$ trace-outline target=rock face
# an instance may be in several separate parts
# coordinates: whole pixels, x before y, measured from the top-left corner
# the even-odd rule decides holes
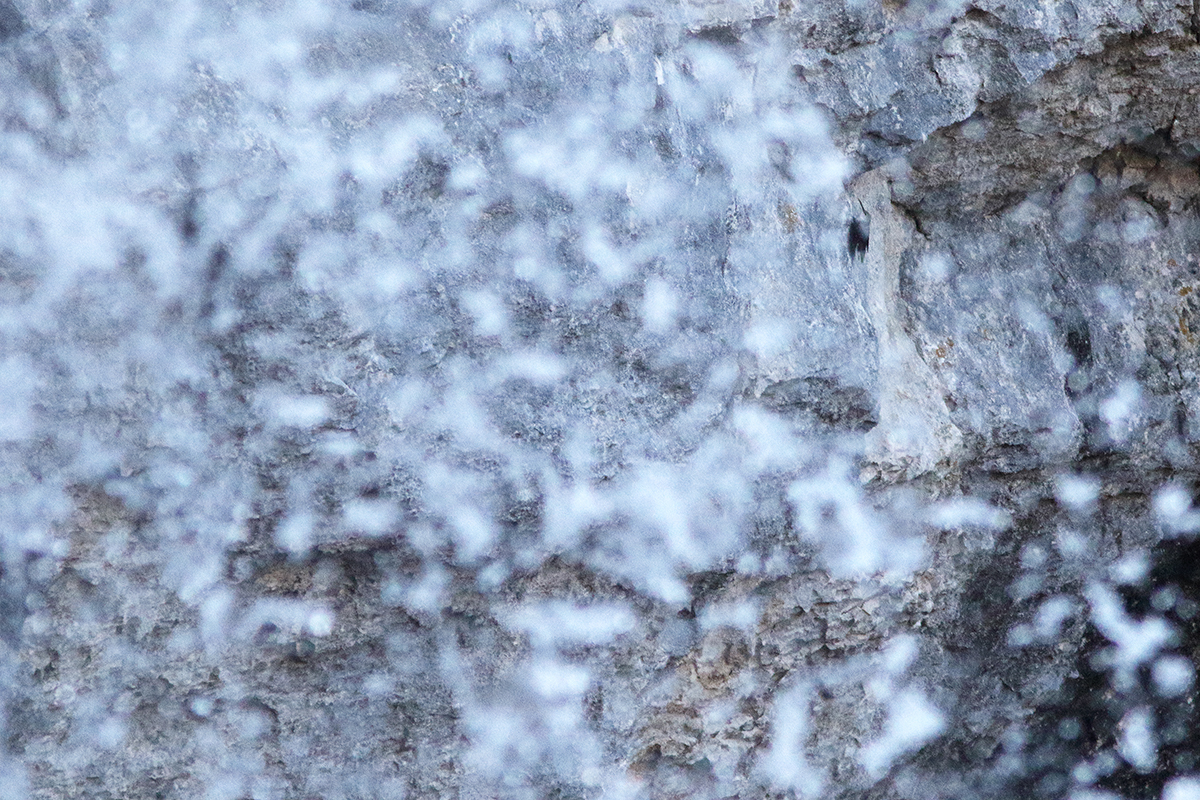
[[[686,2],[670,9],[360,2],[334,12],[302,5],[186,24],[105,7],[89,13],[0,0],[0,68],[18,100],[3,107],[7,237],[0,244],[0,295],[10,319],[1,344],[13,421],[0,424],[8,521],[0,580],[6,798],[795,797],[1081,797],[1090,789],[1152,799],[1200,768],[1194,706],[1200,596],[1192,503],[1200,422],[1200,8],[1190,2]]]

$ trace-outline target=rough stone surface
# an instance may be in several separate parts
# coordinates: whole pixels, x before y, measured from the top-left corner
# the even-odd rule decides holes
[[[1175,711],[1148,687],[1150,664],[1116,689],[1101,655],[1114,634],[1088,617],[1109,598],[1139,614],[1165,607],[1180,632],[1168,647],[1195,662],[1197,586],[1188,520],[1163,511],[1161,486],[1195,487],[1200,425],[1200,11],[1190,2],[779,2],[600,12],[589,47],[635,64],[683,65],[697,40],[736,61],[765,40],[783,51],[790,95],[815,105],[853,169],[841,192],[798,189],[783,160],[752,201],[706,210],[716,222],[681,245],[692,292],[680,317],[691,349],[677,357],[657,349],[637,312],[645,298],[623,288],[589,303],[552,304],[532,290],[506,308],[518,341],[589,365],[568,386],[493,373],[488,405],[451,396],[460,374],[506,350],[497,336],[477,335],[459,299],[483,288],[449,268],[426,289],[429,315],[389,328],[356,316],[353,302],[307,285],[287,258],[258,275],[234,274],[218,246],[192,258],[210,287],[175,312],[210,331],[215,389],[201,396],[140,394],[137,374],[112,377],[113,396],[85,398],[62,376],[45,402],[67,418],[140,437],[115,476],[73,482],[49,544],[3,561],[6,760],[24,767],[30,798],[595,797],[869,797],[873,798],[1062,797],[1093,784],[1147,799],[1200,764],[1190,687]],[[415,240],[453,227],[451,161],[493,159],[489,104],[505,102],[479,77],[454,76],[418,38],[321,42],[310,55],[317,63],[406,63],[404,100],[447,122],[454,141],[432,147],[382,193]],[[205,415],[244,414],[297,387],[324,399],[330,412],[320,433],[240,428],[213,442],[213,460],[244,464],[243,479],[195,503],[231,502],[229,539],[203,545],[188,536],[189,508],[155,506],[161,487],[139,483],[177,444],[171,427],[131,428],[144,409],[201,429]],[[85,122],[46,130],[40,145],[66,153],[87,149],[86,119],[107,113],[94,98],[109,79],[89,54],[89,28],[50,6],[0,2],[0,75],[46,96],[50,114]],[[668,536],[622,540],[619,523],[676,483],[737,480],[723,465],[751,439],[810,455],[772,473],[770,447],[743,511],[697,500],[685,527],[716,556],[694,556]],[[114,341],[143,323],[105,293],[144,280],[134,268],[64,299],[46,352],[80,347],[106,313]],[[629,506],[581,523],[555,509],[589,509],[586,486],[538,472],[542,454],[567,462],[580,429],[604,445],[584,464],[594,485],[628,483]],[[520,192],[481,199],[469,226],[473,245],[501,255],[530,218]],[[303,547],[290,551],[281,528],[287,511],[311,500],[315,507],[359,510],[357,533],[313,519]],[[235,137],[234,82],[199,81],[190,113]],[[11,484],[53,474],[71,443],[7,449]],[[1154,707],[1171,739],[1147,765],[1122,741],[1138,709]],[[531,456],[505,464],[488,447],[444,433],[474,414]],[[476,495],[488,495],[499,536],[479,545],[448,522]],[[936,707],[941,727],[890,757],[889,720]],[[691,152],[699,136],[666,112],[653,146],[666,162]],[[348,178],[307,230],[354,226],[356,188]],[[188,231],[201,175],[156,199]],[[416,474],[432,456],[469,465],[477,484]],[[571,634],[584,605],[613,623],[608,639]],[[12,303],[36,281],[10,257],[0,289]],[[681,579],[631,568],[674,546]],[[869,221],[869,246],[860,259],[846,251],[846,229],[855,216]],[[401,520],[378,527],[371,501],[395,500]],[[511,89],[533,108],[542,100],[532,79]],[[304,482],[317,467],[343,476],[335,486]],[[276,157],[253,142],[240,154],[250,165]],[[801,741],[787,742],[781,718],[796,719]],[[319,349],[329,355],[318,370],[298,355]],[[24,126],[21,109],[5,108],[5,126]],[[671,467],[629,466],[648,453]],[[1154,595],[1173,580],[1181,601]],[[787,784],[788,758],[806,764]]]

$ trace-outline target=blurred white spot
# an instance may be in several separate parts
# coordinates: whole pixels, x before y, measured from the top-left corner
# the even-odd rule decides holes
[[[314,519],[312,514],[305,512],[289,514],[275,530],[275,539],[279,545],[293,554],[297,554],[305,552],[311,544]]]
[[[1130,244],[1141,242],[1155,232],[1158,227],[1157,215],[1153,208],[1143,201],[1132,198],[1127,198],[1122,203],[1122,214],[1124,218],[1124,224],[1121,231],[1123,239]]]
[[[380,594],[382,602],[388,606],[394,606],[401,605],[404,601],[406,595],[403,585],[394,577],[390,577],[384,581],[381,587]]]
[[[1120,597],[1111,587],[1097,583],[1091,583],[1083,591],[1091,607],[1093,620],[1097,628],[1116,646],[1112,654],[1118,688],[1132,681],[1134,673],[1138,667],[1155,657],[1171,638],[1172,630],[1166,621],[1159,617],[1149,616],[1139,621],[1130,618],[1126,613]]]
[[[548,36],[559,37],[563,35],[564,29],[564,20],[557,10],[551,9],[541,13],[534,22],[534,36],[538,42],[544,42]]]
[[[1096,288],[1096,297],[1100,304],[1104,306],[1105,310],[1111,314],[1116,314],[1124,309],[1125,305],[1119,288],[1109,284],[1104,284]]]
[[[323,435],[318,445],[322,453],[335,458],[350,458],[361,453],[363,449],[361,444],[355,436],[349,433],[330,431]]]
[[[567,602],[557,601],[525,607],[513,613],[509,618],[509,625],[528,634],[535,647],[548,648],[564,645],[603,644],[632,629],[636,619],[627,607],[612,604],[578,605]]]
[[[213,712],[215,705],[212,699],[205,697],[195,697],[190,704],[190,709],[193,714],[202,718],[207,718]]]
[[[1168,485],[1159,489],[1154,498],[1154,510],[1161,517],[1168,520],[1180,517],[1191,508],[1191,499],[1189,493],[1182,487],[1178,485]]]
[[[0,376],[4,376],[0,383],[0,409],[4,409],[0,416],[0,441],[17,441],[33,435],[33,420],[29,407],[30,399],[35,396],[36,372],[35,367],[29,359],[23,356],[9,356],[0,361]]]
[[[979,119],[971,119],[963,124],[961,130],[962,135],[969,141],[981,141],[986,135],[987,131],[987,127],[984,121]]]
[[[1151,595],[1151,603],[1152,607],[1161,612],[1168,611],[1173,608],[1179,599],[1177,587],[1170,585],[1158,589]]]
[[[918,655],[918,642],[915,636],[901,635],[892,639],[887,645],[883,652],[883,665],[888,672],[894,675],[899,675],[909,668]]]
[[[746,348],[762,359],[769,359],[779,355],[790,347],[794,337],[794,324],[786,320],[773,319],[755,321],[747,330],[743,338],[743,343]]]
[[[585,234],[582,241],[582,251],[597,268],[602,279],[609,284],[621,283],[630,273],[632,268],[629,257],[614,246],[607,233],[598,227],[592,227]]]
[[[1037,222],[1045,213],[1045,209],[1035,199],[1027,198],[1017,205],[1015,209],[1011,212],[1010,219],[1015,224],[1024,227],[1030,226]]]
[[[688,602],[691,598],[691,591],[685,583],[660,565],[653,565],[644,577],[644,584],[648,593],[657,598],[669,604],[680,604]]]
[[[1009,647],[1018,648],[1025,647],[1033,643],[1035,637],[1032,625],[1022,623],[1013,626],[1009,631],[1006,640]]]
[[[1192,507],[1191,494],[1183,487],[1173,483],[1160,488],[1155,494],[1153,502],[1154,513],[1171,534],[1195,532],[1200,529],[1200,513]]]
[[[785,421],[779,416],[757,407],[743,406],[734,409],[731,421],[734,428],[745,440],[750,453],[744,468],[751,470],[761,471],[774,467],[792,463],[804,450],[802,444],[794,437]]]
[[[949,278],[953,269],[953,262],[942,253],[932,253],[923,258],[921,264],[921,271],[925,279],[934,283],[941,283]]]
[[[506,332],[508,323],[507,312],[501,299],[491,291],[472,291],[464,293],[462,300],[467,309],[475,319],[475,332],[482,336],[499,336]]]
[[[1027,298],[1022,298],[1017,301],[1016,306],[1017,313],[1025,328],[1034,333],[1046,336],[1051,335],[1052,326],[1048,317],[1036,303]]]
[[[511,569],[501,561],[495,561],[486,566],[477,573],[476,584],[483,592],[491,593],[499,590],[503,583],[511,574]]]
[[[1188,776],[1174,778],[1167,782],[1163,789],[1162,800],[1200,800],[1200,778]]]
[[[342,516],[344,527],[349,530],[359,532],[369,536],[382,536],[392,531],[399,514],[395,504],[391,501],[375,499],[359,499],[345,503]]]
[[[548,546],[555,548],[565,548],[575,544],[586,527],[607,518],[614,509],[610,498],[586,483],[579,483],[566,487],[556,487],[546,493],[545,502],[545,539]]]
[[[1089,542],[1086,537],[1075,531],[1065,528],[1059,528],[1055,533],[1055,545],[1064,558],[1073,559],[1082,557],[1088,550]]]
[[[1121,796],[1112,792],[1088,788],[1075,790],[1068,796],[1068,800],[1124,800]],[[1098,778],[1095,768],[1087,764],[1078,764],[1072,772],[1072,776],[1079,783],[1092,783]]]
[[[306,621],[305,627],[313,636],[322,637],[330,635],[333,631],[334,619],[333,613],[327,609],[316,609],[310,612]]]
[[[761,572],[763,568],[762,557],[753,553],[748,552],[742,554],[738,559],[736,568],[738,573],[746,575],[752,575]]]
[[[1100,402],[1100,414],[1108,426],[1110,436],[1117,442],[1123,442],[1128,436],[1141,403],[1141,387],[1136,381],[1126,380],[1120,383],[1112,395]]]
[[[568,374],[568,369],[561,359],[550,353],[532,351],[516,352],[498,361],[497,368],[505,378],[524,379],[542,385],[555,383]]]
[[[1131,765],[1141,772],[1150,772],[1155,766],[1157,759],[1157,744],[1154,729],[1154,717],[1153,710],[1147,707],[1138,707],[1127,712],[1118,725],[1120,736],[1117,748],[1120,755]]]
[[[823,774],[809,764],[805,756],[805,746],[809,736],[811,727],[808,710],[810,686],[801,685],[777,696],[773,709],[771,747],[763,761],[765,770],[775,785],[781,788],[794,790],[800,797],[816,797],[822,794],[826,780]]]
[[[753,631],[758,625],[760,613],[757,603],[748,602],[721,604],[705,607],[699,616],[700,628],[705,631],[721,627],[729,627],[749,631]]]
[[[1056,639],[1059,633],[1062,623],[1071,616],[1075,609],[1075,602],[1070,598],[1063,596],[1055,596],[1044,601],[1037,611],[1034,622],[1034,627],[1039,638],[1044,641],[1050,641]]]
[[[904,570],[912,567],[920,559],[920,544],[913,540],[905,540],[890,535],[883,522],[865,500],[857,480],[851,481],[845,473],[848,464],[832,460],[824,473],[795,481],[789,487],[787,496],[795,512],[796,527],[804,537],[819,544],[830,569],[839,576],[864,575],[886,569]]]
[[[1149,572],[1149,563],[1147,557],[1144,553],[1137,552],[1129,554],[1119,559],[1109,567],[1109,573],[1113,581],[1119,585],[1132,585],[1140,583],[1146,578]]]
[[[362,136],[353,140],[348,152],[351,169],[360,181],[390,181],[403,172],[424,146],[436,143],[444,137],[443,126],[435,118],[417,115],[409,115],[390,125],[381,125]],[[332,162],[339,163],[335,157]]]
[[[642,315],[647,328],[652,332],[660,334],[668,332],[675,325],[678,309],[678,301],[675,291],[667,282],[657,277],[651,277],[646,282]]]
[[[216,589],[200,605],[200,632],[207,645],[212,646],[222,641],[226,635],[229,613],[233,604],[233,593],[224,589]]]
[[[945,728],[944,718],[940,711],[929,702],[921,692],[909,688],[896,694],[889,704],[889,715],[882,737],[865,747],[859,755],[859,761],[870,775],[877,778],[885,774],[895,759],[905,753],[918,748],[939,735]]]
[[[1089,509],[1095,504],[1099,497],[1101,485],[1100,480],[1092,476],[1078,475],[1065,473],[1057,476],[1055,483],[1055,495],[1060,503],[1072,511],[1083,511]]]
[[[95,735],[98,746],[105,749],[114,749],[122,743],[126,734],[126,727],[124,722],[116,717],[108,717],[99,724]]]
[[[1060,721],[1058,727],[1058,734],[1061,739],[1068,741],[1076,741],[1083,732],[1083,727],[1079,720],[1074,718],[1067,718]]]
[[[324,397],[308,395],[303,396],[276,395],[265,400],[266,411],[273,417],[275,424],[282,426],[292,426],[302,428],[310,428],[320,424],[329,417],[330,411],[328,400]]]
[[[472,191],[478,189],[486,179],[487,175],[486,171],[482,165],[468,160],[463,160],[453,167],[447,180],[447,187],[453,190],[462,191]]]
[[[995,507],[980,499],[964,497],[932,505],[928,512],[928,520],[930,524],[943,530],[957,529],[967,527],[976,527],[999,531],[1006,529],[1011,525],[1011,516],[1005,511]]]
[[[1149,236],[1154,232],[1156,225],[1153,219],[1146,215],[1138,214],[1127,220],[1121,234],[1127,243],[1133,243],[1140,242]]]
[[[1069,182],[1066,190],[1061,195],[1062,202],[1058,212],[1063,237],[1069,242],[1078,241],[1085,231],[1089,217],[1089,199],[1096,186],[1096,180],[1089,174],[1081,174],[1076,176]]]
[[[590,673],[585,667],[554,661],[540,661],[530,668],[529,675],[532,686],[542,697],[551,700],[563,700],[575,698],[585,693],[590,681]]]
[[[363,690],[365,694],[371,697],[383,697],[396,691],[396,683],[395,679],[384,673],[375,673],[367,676],[363,680]]]
[[[378,69],[372,72],[361,75],[357,81],[351,82],[346,85],[345,98],[350,104],[361,106],[373,101],[377,101],[381,95],[395,93],[402,76],[398,71],[383,69]]]
[[[1043,567],[1048,559],[1048,554],[1044,548],[1038,544],[1034,543],[1028,543],[1021,549],[1020,559],[1022,568],[1028,570],[1035,570]]]
[[[661,464],[646,464],[639,469],[626,490],[624,501],[626,506],[638,512],[643,523],[659,534],[666,545],[666,552],[673,558],[686,563],[704,549],[697,539],[689,513],[689,505],[684,491],[685,487],[676,470]]]
[[[1156,660],[1152,669],[1152,676],[1159,695],[1165,697],[1178,697],[1188,691],[1194,683],[1195,675],[1195,669],[1189,660],[1180,656],[1165,656]]]
[[[494,542],[494,531],[491,519],[477,508],[462,506],[447,513],[459,552],[460,559],[469,562],[489,552]]]
[[[420,581],[412,586],[406,594],[406,605],[413,610],[434,613],[438,612],[442,607],[447,577],[441,569],[431,566]]]

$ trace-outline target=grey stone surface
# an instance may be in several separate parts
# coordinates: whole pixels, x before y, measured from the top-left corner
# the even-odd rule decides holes
[[[1094,785],[1148,798],[1197,765],[1189,736],[1162,732],[1161,759],[1142,765],[1121,730],[1162,697],[1106,668],[1105,592],[1176,616],[1169,652],[1196,656],[1183,600],[1159,607],[1137,567],[1193,591],[1169,535],[1195,530],[1188,512],[1200,432],[1200,93],[1200,16],[1192,2],[685,3],[665,8],[508,7],[510,18],[370,2],[304,44],[307,77],[384,72],[390,89],[368,103],[332,93],[312,116],[256,88],[235,57],[180,73],[170,135],[141,144],[127,130],[148,91],[122,85],[112,43],[133,22],[110,11],[0,2],[0,76],[25,100],[2,107],[6,135],[99,172],[105,154],[177,142],[153,170],[122,176],[119,221],[153,217],[144,240],[111,245],[120,268],[64,266],[59,274],[4,240],[0,298],[14,313],[2,349],[14,385],[32,373],[28,420],[1,426],[8,523],[0,585],[5,751],[0,796],[40,798],[767,797],[1065,797]],[[318,121],[331,149],[308,156],[282,133]],[[852,218],[870,225],[865,254],[846,249]],[[165,278],[155,246],[184,268]],[[392,145],[397,169],[371,166]],[[1162,486],[1184,487],[1179,511]]]

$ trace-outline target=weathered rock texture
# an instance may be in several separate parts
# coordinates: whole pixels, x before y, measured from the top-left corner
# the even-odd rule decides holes
[[[701,139],[664,88],[711,52],[768,82],[782,63],[788,96],[819,109],[852,168],[842,191],[806,191],[781,140],[758,196],[705,210],[714,225],[679,238],[689,293],[677,321],[638,316],[655,275],[583,304],[554,304],[534,290],[502,298],[515,340],[504,340],[466,306],[489,288],[449,268],[421,288],[429,315],[387,328],[297,266],[306,238],[285,228],[272,267],[237,275],[196,211],[206,178],[188,165],[152,200],[168,210],[206,287],[152,324],[200,327],[213,377],[209,390],[161,396],[123,374],[120,393],[85,398],[67,381],[47,386],[46,413],[138,439],[115,472],[71,479],[68,513],[43,545],[3,556],[7,796],[120,798],[679,797],[1058,798],[1095,784],[1145,798],[1199,765],[1190,687],[1167,703],[1138,663],[1124,684],[1104,655],[1117,634],[1094,621],[1108,599],[1137,616],[1162,612],[1178,631],[1161,646],[1195,660],[1198,588],[1186,509],[1200,436],[1200,12],[1189,2],[777,2],[592,13],[594,31],[562,46],[589,48],[646,75],[658,129],[643,132],[659,158],[701,181],[726,182],[696,157]],[[400,63],[407,71],[396,105],[422,107],[451,131],[384,187],[385,205],[408,233],[411,259],[468,213],[462,245],[505,259],[520,231],[551,231],[560,208],[531,212],[521,191],[468,204],[454,164],[493,165],[504,145],[490,126],[504,103],[549,104],[535,77],[550,55],[506,54],[531,77],[506,89],[454,65],[452,39],[382,35],[396,6],[355,3],[376,37],[320,40],[308,56],[318,71],[344,64]],[[88,98],[108,82],[88,48],[100,25],[48,7],[0,2],[0,51],[6,76],[49,98],[50,114],[85,120],[107,113]],[[203,462],[244,464],[243,478],[195,502],[235,505],[226,539],[188,528],[189,503],[159,504],[172,490],[146,479],[178,444],[171,425],[134,429],[144,413],[204,427],[212,416],[254,414],[273,387],[301,388],[328,402],[320,431],[246,424],[222,431],[179,485],[215,485]],[[688,495],[678,540],[622,538],[625,521],[675,486],[736,481],[722,466],[746,440],[760,443],[761,471],[727,495]],[[446,400],[463,375],[518,345],[589,365],[569,382],[499,377],[485,403]],[[93,287],[56,306],[64,328],[44,339],[46,360],[92,334],[91,316],[110,312],[115,339],[137,328],[139,314]],[[553,479],[533,458],[507,464],[451,434],[459,414],[485,418],[499,437],[585,474]],[[202,74],[189,113],[236,134],[238,82]],[[295,230],[353,231],[368,178],[343,176],[332,205]],[[50,480],[73,444],[11,446],[12,486]],[[31,128],[42,146],[68,154],[89,147],[79,128],[38,127],[9,107],[6,126]],[[1141,708],[1156,714],[1158,751],[1142,757],[1122,738]],[[497,535],[475,541],[457,512],[486,495]],[[478,484],[421,471],[436,456],[472,466]],[[38,280],[7,255],[2,289],[15,297]],[[850,218],[869,220],[869,247],[860,259],[844,248]],[[317,513],[299,528],[289,511],[306,504],[359,522],[338,528]],[[674,352],[653,337],[678,321],[691,349]],[[350,130],[393,112],[381,105],[334,121]],[[588,500],[614,484],[631,486],[625,508]],[[246,171],[278,156],[244,136]],[[571,454],[582,429],[601,445],[585,460]],[[547,31],[562,20],[538,9],[522,12]],[[134,258],[112,282],[144,282]],[[910,742],[888,725],[926,720]],[[1161,486],[1182,486],[1183,506],[1162,502]],[[396,519],[371,516],[378,500],[395,503]],[[561,209],[578,199],[562,175]],[[667,572],[645,571],[670,549]],[[746,496],[744,515],[721,501]]]

